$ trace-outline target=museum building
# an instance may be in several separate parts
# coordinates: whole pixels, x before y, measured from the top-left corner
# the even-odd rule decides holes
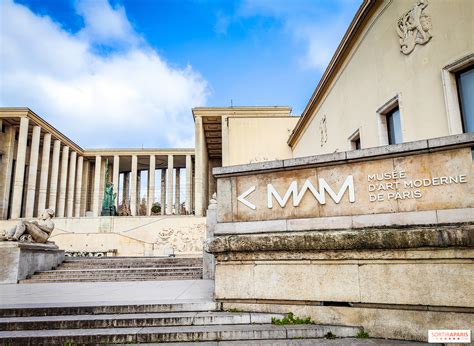
[[[205,252],[215,257],[215,297],[225,308],[248,311],[293,312],[323,324],[361,325],[374,336],[425,341],[427,329],[465,329],[474,324],[473,276],[474,188],[474,2],[467,0],[449,1],[421,0],[363,0],[301,116],[292,116],[290,107],[194,107],[195,149],[82,149],[27,108],[0,108],[1,131],[0,210],[4,224],[21,217],[33,217],[45,207],[55,208],[59,230],[51,238],[67,249],[80,249],[83,245],[107,252],[102,243],[115,244],[116,253],[127,255],[155,255],[168,253],[167,246],[179,254],[200,254],[206,226]],[[129,201],[130,217],[99,216],[106,179],[112,182],[118,196],[116,204]],[[162,219],[156,221],[153,214],[155,174],[147,174],[146,216],[139,216],[141,170],[152,172],[160,170]],[[185,172],[184,210],[181,206],[180,168]],[[181,238],[171,245],[167,231],[179,228]]]

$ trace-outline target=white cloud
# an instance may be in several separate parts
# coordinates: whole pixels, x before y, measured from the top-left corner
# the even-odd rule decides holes
[[[0,3],[1,22],[0,27],[0,106],[24,106],[29,107],[83,147],[92,147],[187,146],[194,146],[194,127],[191,112],[191,107],[205,105],[208,89],[206,81],[190,66],[180,69],[171,67],[134,31],[122,7],[112,8],[107,1],[86,0],[78,3],[78,13],[84,17],[85,27],[77,33],[69,33],[48,17],[36,15],[27,8],[7,0]],[[95,52],[95,44],[115,48],[108,55],[101,55]]]
[[[324,71],[349,24],[350,20],[354,14],[355,5],[360,4],[361,0],[340,0],[327,2],[314,0],[301,0],[297,1],[277,0],[243,0],[242,4],[239,10],[240,15],[245,16],[270,16],[280,19],[283,23],[286,29],[293,37],[293,39],[304,44],[305,48],[304,54],[300,58],[301,67]]]

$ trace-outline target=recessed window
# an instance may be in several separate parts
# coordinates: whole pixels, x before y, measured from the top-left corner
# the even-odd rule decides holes
[[[395,144],[402,143],[402,136],[401,127],[400,112],[399,107],[396,107],[396,108],[387,113],[386,116],[387,129],[388,141],[389,144]]]
[[[360,132],[361,131],[357,130],[349,137],[349,139],[352,151],[353,150],[357,150],[361,149],[361,145]]]
[[[469,69],[462,71],[457,74],[457,79],[458,93],[462,120],[463,132],[474,132],[474,68],[471,66]]]

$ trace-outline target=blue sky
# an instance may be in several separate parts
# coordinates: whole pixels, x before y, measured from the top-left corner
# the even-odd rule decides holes
[[[293,108],[293,114],[298,115],[302,112],[333,52],[360,4],[360,0],[241,0],[237,1],[171,0],[17,0],[0,0],[1,74],[0,106],[28,106],[83,147],[173,147],[194,146],[191,108],[197,106],[229,106],[232,100],[234,106],[271,105],[287,105]]]

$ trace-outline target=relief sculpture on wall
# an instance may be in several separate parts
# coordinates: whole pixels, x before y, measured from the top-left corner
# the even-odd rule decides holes
[[[430,16],[424,12],[428,4],[428,0],[418,0],[414,7],[400,17],[398,20],[396,29],[400,39],[400,49],[403,54],[408,55],[415,49],[416,44],[424,45],[432,38],[431,29],[432,28]]]

